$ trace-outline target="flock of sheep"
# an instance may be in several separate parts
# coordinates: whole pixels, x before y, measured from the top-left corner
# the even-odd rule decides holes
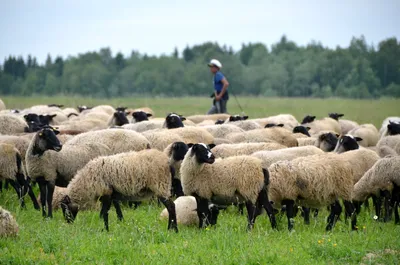
[[[298,207],[302,209],[305,224],[310,223],[310,211],[318,215],[318,210],[327,206],[330,212],[326,229],[331,230],[341,213],[344,205],[346,217],[351,219],[351,229],[357,230],[357,215],[362,209],[362,205],[372,198],[377,218],[389,221],[394,213],[396,223],[400,223],[398,210],[400,199],[400,117],[389,117],[384,120],[379,131],[371,124],[360,125],[353,121],[342,119],[343,114],[333,113],[321,119],[308,115],[300,123],[291,114],[281,114],[264,118],[250,119],[246,116],[222,114],[182,116],[172,112],[164,118],[155,118],[152,110],[148,108],[132,109],[103,105],[92,107],[65,108],[57,104],[35,106],[20,110],[8,110],[0,99],[0,181],[15,188],[21,207],[25,207],[24,197],[28,194],[36,210],[41,210],[43,217],[52,217],[53,211],[61,208],[66,221],[73,222],[79,210],[98,209],[107,231],[109,227],[108,212],[113,205],[119,220],[124,219],[120,203],[126,201],[137,206],[144,200],[156,197],[165,207],[160,216],[168,220],[168,228],[178,232],[178,225],[197,225],[201,228],[216,224],[219,212],[231,204],[237,206],[242,213],[246,206],[248,224],[247,228],[252,230],[257,216],[266,212],[273,228],[277,227],[275,216],[277,211],[284,211],[287,215],[289,231],[293,228]],[[0,207],[0,237],[16,235],[19,229],[16,221],[8,211]],[[35,195],[31,186],[38,184],[40,192],[38,199]]]

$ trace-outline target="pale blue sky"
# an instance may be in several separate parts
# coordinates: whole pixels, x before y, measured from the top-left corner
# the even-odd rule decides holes
[[[352,37],[364,34],[369,44],[376,44],[384,38],[395,36],[400,40],[400,0],[337,0],[319,1],[315,0],[291,1],[286,0],[276,1],[196,0],[157,1],[153,0],[140,1],[130,0],[123,1],[45,0],[0,0],[0,30],[2,38],[0,42],[0,65],[9,54],[26,56],[30,54],[35,55],[42,63],[48,54],[65,56],[91,51],[98,50],[102,47],[110,47],[114,54],[119,51],[129,56],[132,49],[145,53],[159,55],[164,53],[169,55],[176,45],[180,51],[187,45],[199,44],[208,41],[216,41],[221,44],[231,45],[237,51],[242,43],[255,42],[263,42],[269,46],[278,41],[284,33],[298,44],[304,45],[313,40],[321,41],[325,46],[334,47],[338,46],[347,47]]]

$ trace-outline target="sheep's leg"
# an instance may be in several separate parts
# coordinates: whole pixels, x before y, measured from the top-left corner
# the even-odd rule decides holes
[[[349,201],[344,201],[343,204],[344,202],[345,209],[348,214],[351,218],[351,226],[352,230],[357,230],[357,216],[356,214],[354,205]]]
[[[170,199],[168,199],[163,197],[159,197],[159,200],[163,203],[167,210],[169,215],[168,226],[168,230],[172,229],[176,231],[174,232],[178,232],[178,231],[175,206],[174,202]]]
[[[400,201],[400,187],[399,187],[396,185],[394,185],[394,188],[392,192],[392,201],[394,210],[395,220],[395,224],[400,224],[400,220],[399,213],[398,209]]]
[[[276,222],[274,210],[270,202],[269,201],[267,191],[264,187],[260,192],[256,203],[256,216],[260,214],[261,213],[261,209],[264,208],[269,218],[272,228],[275,229],[277,228],[277,224]]]
[[[245,204],[243,203],[238,203],[237,205],[239,214],[242,215],[244,215],[244,208]]]
[[[123,220],[123,216],[120,204],[121,203],[117,200],[113,200],[113,204],[116,210],[117,216],[120,222],[121,221]]]
[[[317,218],[319,213],[319,209],[314,209],[314,218]]]
[[[184,196],[183,189],[181,183],[181,181],[179,179],[175,178],[172,179],[172,184],[173,194],[177,197]]]
[[[38,210],[40,209],[40,207],[38,203],[37,199],[33,191],[31,184],[25,179],[25,185],[24,183],[25,188],[28,192],[28,194],[32,201],[35,209]]]
[[[0,192],[4,191],[3,190],[3,183],[0,179]]]
[[[311,224],[310,223],[310,208],[304,207],[302,207],[302,209],[304,213],[304,223],[307,225]]]
[[[100,200],[101,200],[102,207],[101,209],[100,216],[103,217],[105,229],[107,231],[109,231],[109,211],[111,207],[112,201],[111,196],[107,195],[106,196],[102,196]]]
[[[22,188],[19,183],[13,180],[9,180],[9,182],[11,185],[15,190],[17,194],[18,198],[20,202],[20,206],[23,208],[25,208],[25,204],[22,194]]]
[[[375,196],[375,195],[372,196],[374,207],[375,205],[375,213],[378,218],[378,220],[381,216],[381,206],[382,202],[380,198]]]
[[[383,198],[384,198],[384,207],[385,211],[384,216],[384,222],[388,222],[389,221],[391,216],[390,203],[391,199],[391,195],[389,191],[386,190],[381,193]]]
[[[40,196],[42,211],[42,216],[45,217],[47,216],[46,209],[47,193],[47,189],[46,180],[45,182],[44,178],[40,178],[42,179],[38,179],[37,182],[39,186],[40,192]]]
[[[209,217],[210,215],[208,205],[208,200],[200,197],[196,195],[192,195],[196,198],[197,206],[197,212],[199,220],[199,228],[203,228],[209,225]]]
[[[9,183],[10,185],[9,180],[6,179],[4,184],[4,188],[5,190],[9,189]]]
[[[247,230],[252,230],[252,228],[253,228],[256,216],[255,215],[256,207],[251,201],[247,201],[246,203],[246,207],[248,216],[248,223]]]
[[[326,231],[328,231],[332,230],[342,211],[342,208],[339,202],[340,201],[335,201],[331,206],[331,212],[329,216],[328,217],[328,223],[326,227]]]
[[[49,218],[53,218],[52,211],[53,210],[52,205],[53,196],[55,187],[55,184],[51,183],[52,182],[47,182],[47,198],[48,212],[48,216]]]
[[[139,201],[140,202],[133,201],[129,201],[128,204],[129,208],[132,208],[133,206],[133,209],[137,209],[140,204],[141,206],[141,202]]]
[[[294,201],[292,200],[283,200],[281,203],[286,205],[286,212],[288,223],[288,230],[291,231],[293,229],[294,225]]]

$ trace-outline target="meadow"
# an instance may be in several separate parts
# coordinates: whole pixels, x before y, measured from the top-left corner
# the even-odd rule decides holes
[[[40,212],[34,210],[29,198],[25,198],[27,209],[21,209],[14,190],[9,189],[0,194],[0,205],[12,212],[19,223],[20,230],[17,238],[0,239],[0,264],[204,264],[400,264],[400,227],[392,222],[384,223],[373,220],[374,213],[373,209],[363,209],[358,218],[358,232],[351,232],[349,224],[344,223],[344,215],[331,232],[325,232],[326,218],[329,212],[323,208],[317,218],[312,219],[310,225],[304,225],[300,215],[295,218],[295,230],[290,233],[287,229],[287,218],[281,214],[277,215],[278,231],[272,230],[269,220],[265,214],[257,218],[254,229],[250,232],[246,231],[246,216],[241,216],[233,206],[220,213],[217,226],[201,230],[195,227],[179,226],[179,234],[167,230],[167,221],[159,220],[159,215],[162,209],[156,202],[146,202],[137,209],[123,208],[124,220],[119,223],[113,207],[110,211],[110,232],[103,231],[103,223],[97,211],[80,212],[74,224],[67,224],[63,219],[61,210],[56,212],[53,219],[43,219]],[[282,113],[291,113],[299,119],[309,113],[323,118],[329,112],[340,112],[345,114],[345,118],[354,120],[360,123],[373,123],[379,128],[382,121],[386,116],[399,115],[400,100],[384,99],[376,100],[318,99],[292,99],[241,97],[238,99],[246,114],[252,117],[260,117]],[[59,103],[67,106],[109,104],[116,106],[139,107],[144,106],[152,107],[157,116],[162,116],[172,111],[185,115],[206,112],[212,103],[209,98],[137,98],[95,99],[75,97],[33,97],[29,98],[15,97],[1,97],[9,108],[22,108],[37,104]],[[241,113],[233,96],[227,105],[230,113]],[[39,194],[36,187],[35,194]]]

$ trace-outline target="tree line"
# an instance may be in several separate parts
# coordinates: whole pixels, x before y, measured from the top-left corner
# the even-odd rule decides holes
[[[126,58],[121,52],[114,55],[109,48],[104,48],[97,52],[89,52],[66,58],[48,56],[44,64],[38,64],[37,59],[31,56],[25,59],[21,57],[9,56],[0,67],[0,95],[7,95],[79,95],[97,97],[117,97],[138,95],[151,96],[200,96],[209,95],[213,88],[211,75],[205,64],[212,58],[218,58],[223,64],[223,72],[229,80],[231,91],[238,95],[252,95],[290,97],[334,97],[359,98],[400,97],[400,42],[395,38],[389,38],[382,41],[375,47],[368,44],[363,36],[357,38],[353,37],[348,48],[339,48],[331,49],[323,46],[320,42],[312,42],[305,46],[300,46],[284,36],[269,48],[261,43],[243,44],[238,52],[229,47],[210,42],[186,48],[181,52],[176,49],[169,55],[151,56],[134,51]]]

